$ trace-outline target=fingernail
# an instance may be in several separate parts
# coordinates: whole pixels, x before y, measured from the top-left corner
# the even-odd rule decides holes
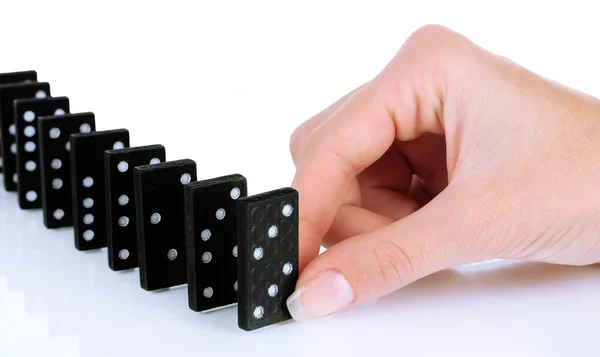
[[[355,298],[353,288],[344,275],[335,270],[329,270],[320,274],[314,279],[294,292],[287,300],[287,305],[291,315],[297,321],[302,321],[331,314],[337,312],[353,302]]]

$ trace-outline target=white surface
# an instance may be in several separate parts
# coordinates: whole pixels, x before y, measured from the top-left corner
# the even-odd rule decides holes
[[[425,23],[441,23],[463,33],[484,47],[524,65],[541,74],[600,97],[600,53],[597,45],[600,26],[592,1],[555,2],[499,1],[254,1],[18,1],[0,0],[1,72],[36,68],[40,80],[50,82],[53,95],[69,95],[72,111],[95,111],[99,130],[126,127],[131,131],[132,145],[164,144],[169,160],[189,157],[199,162],[199,179],[238,172],[248,177],[251,194],[288,185],[294,173],[288,151],[288,138],[296,125],[377,73],[411,32]],[[185,288],[149,294],[139,288],[137,272],[115,273],[108,269],[105,251],[79,253],[74,249],[71,230],[49,231],[43,228],[40,211],[20,212],[15,195],[0,192],[0,356],[320,356],[438,355],[453,356],[545,356],[598,355],[597,326],[600,319],[600,269],[497,262],[441,272],[364,308],[306,324],[287,323],[248,334],[237,329],[235,308],[203,315],[188,310]]]
[[[439,355],[452,356],[536,356],[597,355],[597,328],[600,312],[600,267],[577,268],[536,264],[518,264],[497,261],[438,273],[374,303],[353,311],[305,324],[285,323],[250,333],[238,330],[236,308],[205,314],[193,313],[187,306],[187,289],[181,288],[151,293],[141,290],[137,271],[115,273],[107,268],[106,250],[84,253],[74,250],[72,230],[48,231],[42,226],[40,212],[24,212],[17,209],[15,195],[0,191],[0,356],[82,356],[89,357],[112,356],[358,356],[396,355],[401,356]]]

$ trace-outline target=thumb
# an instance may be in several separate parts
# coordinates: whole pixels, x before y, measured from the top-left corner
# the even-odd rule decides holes
[[[352,237],[334,246],[311,262],[301,274],[296,291],[288,300],[288,307],[293,319],[300,321],[331,314],[373,300],[390,293],[414,281],[437,271],[459,264],[463,264],[488,259],[485,252],[487,248],[480,243],[479,234],[474,232],[470,223],[481,222],[476,216],[481,213],[481,206],[468,199],[469,196],[474,197],[473,186],[464,190],[457,184],[448,187],[427,205],[418,211],[390,225],[372,232]]]

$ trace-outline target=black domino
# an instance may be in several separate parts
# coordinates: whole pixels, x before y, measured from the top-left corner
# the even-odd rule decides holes
[[[185,187],[186,227],[187,240],[186,249],[188,276],[188,296],[190,310],[198,311],[204,311],[237,303],[237,291],[238,287],[237,276],[237,200],[247,196],[247,182],[245,177],[241,175],[232,175],[223,177],[191,183]]]
[[[22,72],[0,73],[0,86],[17,83],[28,82],[37,82],[37,73],[34,71],[20,71]],[[1,135],[0,138],[0,173],[3,172],[1,156]]]
[[[184,186],[196,180],[196,162],[187,159],[153,165],[137,167],[134,172],[135,198],[136,202],[138,237],[139,268],[141,287],[146,290],[157,290],[187,283],[185,248]]]
[[[15,132],[17,151],[17,162],[18,200],[20,208],[25,209],[41,208],[42,204],[40,163],[38,123],[38,118],[43,116],[54,115],[63,115],[69,112],[69,99],[65,97],[58,97],[56,98],[30,99],[19,99],[14,101],[14,105],[15,121],[10,128],[11,132]],[[63,180],[59,178],[55,178],[51,184],[55,190],[61,190],[65,189]]]
[[[4,175],[4,186],[7,191],[17,191],[17,183],[18,181],[16,169],[16,159],[17,149],[15,140],[15,136],[10,133],[10,127],[15,123],[14,116],[14,100],[22,98],[45,98],[50,96],[50,87],[48,83],[42,83],[32,82],[30,83],[24,83],[12,84],[0,86],[0,138],[2,138],[1,146],[2,152],[2,163]]]
[[[37,82],[37,75],[36,71],[31,70],[29,71],[12,72],[6,73],[0,73],[0,85],[3,85],[24,82]]]
[[[70,138],[72,203],[73,221],[75,240],[75,247],[79,250],[84,251],[106,247],[106,214],[105,191],[104,158],[104,151],[129,147],[129,132],[124,129],[86,133],[72,134]]]
[[[133,173],[135,166],[154,165],[166,161],[165,148],[161,145],[150,145],[152,146],[137,147],[125,149],[106,151],[104,160],[105,168],[107,223],[107,239],[109,267],[116,271],[131,269],[139,266],[138,258],[136,211]]]
[[[55,228],[68,227],[73,226],[71,172],[70,147],[70,134],[95,132],[95,118],[94,113],[87,113],[69,114],[58,116],[41,117],[38,121],[38,134],[40,159],[42,204],[44,224],[47,228]],[[62,189],[55,189],[57,179],[62,181]]]
[[[238,324],[241,329],[250,331],[290,319],[290,315],[286,305],[287,298],[293,293],[298,276],[298,193],[294,189],[286,188],[238,200],[238,280],[239,284],[238,299]]]

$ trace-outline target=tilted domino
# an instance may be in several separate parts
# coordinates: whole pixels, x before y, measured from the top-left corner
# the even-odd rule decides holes
[[[244,198],[238,199],[238,326],[245,330],[253,330],[290,319],[290,315],[286,305],[287,298],[293,293],[298,277],[298,193],[293,188],[282,189]]]

